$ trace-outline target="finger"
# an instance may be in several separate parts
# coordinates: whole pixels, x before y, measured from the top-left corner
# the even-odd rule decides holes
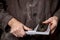
[[[53,23],[51,26],[51,34],[54,33],[55,30],[57,26],[57,23]]]
[[[18,30],[17,29],[18,33],[16,32],[20,37],[23,37],[25,34],[25,32],[23,28],[22,28]]]
[[[22,32],[18,30],[17,30],[13,32],[16,36],[17,34],[17,37],[23,37],[24,35],[23,30]]]
[[[18,37],[15,33],[11,33],[16,37]]]
[[[25,26],[24,25],[24,29],[27,30],[32,30],[32,29]]]
[[[53,30],[57,25],[57,24],[54,20],[51,25],[51,30]]]
[[[10,33],[17,37],[16,33],[15,33],[12,31],[10,31]]]
[[[21,31],[20,29],[20,33],[23,37],[25,34],[25,32],[23,28]]]
[[[56,29],[55,27],[51,32],[52,35]]]
[[[12,34],[17,37],[21,37],[17,34],[19,32],[17,31],[13,31]]]
[[[47,23],[46,24],[50,23],[52,19],[50,17],[49,19],[43,22],[43,23]]]
[[[16,29],[9,32],[11,33],[17,37],[23,37],[25,34],[24,30],[22,28],[20,29]]]

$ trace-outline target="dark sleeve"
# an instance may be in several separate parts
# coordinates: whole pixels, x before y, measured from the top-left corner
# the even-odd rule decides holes
[[[7,12],[6,10],[5,12],[6,6],[7,8],[6,4],[6,0],[0,0],[0,4],[1,2],[0,7],[0,24],[2,29],[5,30],[5,29],[7,25],[10,20],[11,18],[12,20],[12,16],[8,13]]]
[[[60,21],[60,0],[58,0],[57,9],[54,15],[55,17],[56,15],[59,19]]]
[[[60,9],[53,15],[56,16],[57,16],[60,21]]]
[[[2,12],[0,12],[0,22],[3,30],[4,28],[5,30],[5,28],[7,25],[9,21],[12,17],[12,16],[2,10]]]

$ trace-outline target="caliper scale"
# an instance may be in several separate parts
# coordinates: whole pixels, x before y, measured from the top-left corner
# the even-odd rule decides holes
[[[37,30],[39,26],[39,24],[33,29],[35,30],[26,31],[26,34],[29,35],[49,35],[50,31],[50,26],[48,24],[47,30],[43,32],[37,31]]]

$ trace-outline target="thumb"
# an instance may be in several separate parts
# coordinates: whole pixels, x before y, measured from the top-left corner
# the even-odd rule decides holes
[[[43,23],[47,24],[51,22],[52,19],[50,17],[49,19],[43,22]]]
[[[27,30],[32,30],[32,29],[25,26],[24,25],[24,29]]]

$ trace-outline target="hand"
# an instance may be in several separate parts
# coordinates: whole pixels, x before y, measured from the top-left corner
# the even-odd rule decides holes
[[[25,35],[25,31],[23,30],[33,30],[29,28],[24,25],[20,22],[18,21],[14,18],[12,18],[9,22],[8,24],[11,28],[10,34],[11,32],[14,36],[19,37],[23,37]]]
[[[53,33],[55,30],[57,26],[58,22],[58,17],[54,16],[52,17],[42,23],[49,24],[50,24],[51,33]]]

